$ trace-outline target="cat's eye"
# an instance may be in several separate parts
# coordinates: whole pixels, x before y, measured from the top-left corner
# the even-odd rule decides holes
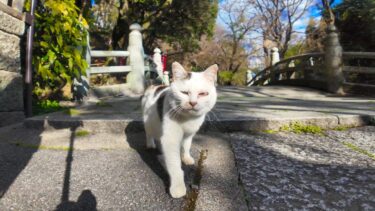
[[[201,92],[200,91],[199,96],[207,96],[208,94],[208,92]]]
[[[180,92],[186,95],[189,95],[189,92],[187,91],[182,91]]]

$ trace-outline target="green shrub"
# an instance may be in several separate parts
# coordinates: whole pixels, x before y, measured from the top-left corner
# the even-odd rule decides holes
[[[231,81],[231,85],[238,86],[245,86],[246,84],[246,77],[247,71],[246,69],[243,69],[239,70],[235,73],[234,74]]]
[[[229,71],[220,71],[218,74],[218,83],[221,85],[230,85],[233,77],[233,72]]]
[[[79,13],[79,9],[75,4],[75,0],[41,0],[36,9],[34,48],[33,66],[35,67],[36,72],[34,75],[34,84],[35,88],[34,95],[40,94],[40,90],[48,89],[52,91],[44,98],[53,99],[53,95],[61,91],[65,84],[70,83],[73,78],[81,79],[80,76],[85,74],[87,66],[84,56],[87,43],[87,22]]]

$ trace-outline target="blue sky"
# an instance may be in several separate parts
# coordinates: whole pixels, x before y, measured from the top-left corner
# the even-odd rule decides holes
[[[313,17],[316,21],[320,20],[321,15],[320,14],[320,10],[317,6],[317,4],[321,4],[321,0],[315,0],[315,3],[311,6],[306,14],[297,21],[294,27],[295,30],[299,32],[304,32],[310,18]],[[219,14],[217,20],[217,24],[222,25],[223,25],[222,20],[221,21],[219,17],[221,12],[219,9]],[[344,0],[335,0],[334,3],[334,5],[336,5],[342,2]],[[223,4],[225,1],[226,0],[219,0],[219,4]],[[227,1],[231,1],[229,0],[228,0]]]
[[[298,31],[302,31],[304,32],[307,25],[309,19],[312,17],[316,20],[319,20],[321,16],[320,12],[321,12],[317,5],[317,3],[321,4],[321,0],[316,0],[316,1],[313,6],[310,7],[308,11],[299,23],[295,25],[295,29]],[[343,0],[335,0],[333,4],[334,5],[340,4]]]
[[[292,43],[299,40],[304,37],[305,33],[305,30],[310,18],[312,17],[313,18],[317,21],[319,21],[321,17],[320,10],[317,4],[321,4],[321,0],[315,0],[314,4],[312,5],[303,17],[302,17],[295,23],[294,28],[295,31],[300,32],[295,34],[300,38],[294,39],[290,42]],[[258,58],[254,59],[255,58],[252,58],[250,64],[255,67],[259,67],[257,66],[263,64],[263,60]],[[223,24],[223,22],[220,17],[225,17],[224,13],[223,12],[219,10],[219,14],[217,20],[217,24],[225,27]],[[334,5],[336,5],[342,2],[344,0],[335,0]],[[219,4],[222,4],[226,1],[224,0],[219,0]],[[259,42],[262,42],[260,41],[262,40],[258,39]],[[232,1],[230,0],[226,0],[227,1]],[[260,44],[262,43],[257,43],[259,44],[262,45]]]

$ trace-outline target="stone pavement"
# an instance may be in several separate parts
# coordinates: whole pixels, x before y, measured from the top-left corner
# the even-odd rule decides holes
[[[339,125],[359,126],[368,124],[374,120],[375,112],[375,98],[361,97],[339,97],[331,96],[325,93],[310,89],[304,88],[279,86],[247,87],[243,88],[233,87],[220,87],[218,90],[219,94],[217,104],[214,110],[208,115],[206,123],[202,130],[208,129],[211,130],[219,127],[221,131],[247,131],[277,129],[281,126],[294,121],[299,121],[306,124],[313,124],[328,128],[333,128]],[[79,107],[72,112],[59,112],[36,117],[26,120],[26,126],[35,128],[51,128],[82,127],[99,132],[115,132],[120,133],[125,129],[136,131],[143,131],[141,116],[141,110],[139,98],[118,97],[116,98],[104,98],[99,101],[97,100],[90,101],[86,104]]]
[[[328,131],[323,135],[299,135],[287,132],[271,134],[265,129],[274,129],[293,121],[333,128],[339,125],[355,126],[370,124],[375,113],[375,99],[334,97],[313,90],[284,87],[225,88],[220,88],[218,104],[208,118],[206,126],[194,139],[193,150],[197,165],[184,168],[189,195],[181,199],[172,199],[167,192],[168,176],[157,160],[158,151],[147,151],[144,146],[145,139],[141,124],[139,99],[122,97],[97,100],[73,109],[28,119],[25,123],[0,129],[0,210],[249,210],[279,210],[302,209],[308,210],[325,209],[373,210],[375,189],[375,165],[373,155],[375,151],[375,126],[370,126],[340,131]]]
[[[230,135],[241,181],[244,186],[250,210],[371,210],[375,210],[375,126],[350,129],[346,131],[328,131],[325,136],[321,135],[299,135],[291,133],[283,133],[271,134],[260,133],[256,134],[236,133]],[[349,146],[356,146],[372,154],[372,158],[364,152],[358,152]]]

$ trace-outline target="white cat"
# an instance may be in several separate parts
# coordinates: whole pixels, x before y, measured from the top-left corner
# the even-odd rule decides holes
[[[184,181],[184,173],[181,167],[181,160],[187,165],[193,165],[195,161],[191,155],[190,150],[192,139],[204,121],[206,115],[214,106],[216,102],[217,96],[215,84],[217,79],[218,66],[216,64],[209,67],[203,72],[186,72],[178,62],[174,62],[172,65],[173,81],[169,87],[165,86],[152,86],[147,89],[142,100],[143,118],[147,140],[147,148],[156,148],[154,140],[160,140],[164,161],[164,165],[170,177],[170,186],[169,190],[172,197],[177,198],[184,196],[186,193],[186,189]]]

